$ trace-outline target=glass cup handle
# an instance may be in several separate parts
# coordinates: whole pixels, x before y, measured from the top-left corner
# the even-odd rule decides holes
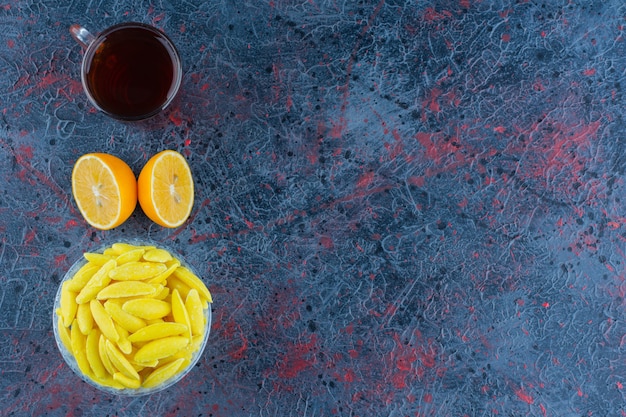
[[[77,24],[70,25],[70,32],[73,38],[80,44],[85,48],[86,48],[97,38],[91,34],[88,30],[81,26]]]

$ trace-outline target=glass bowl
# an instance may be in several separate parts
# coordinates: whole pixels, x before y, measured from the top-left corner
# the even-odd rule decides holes
[[[56,294],[52,313],[53,319],[53,330],[57,346],[63,358],[72,371],[84,381],[98,389],[111,394],[126,396],[139,396],[151,394],[168,388],[175,384],[188,374],[200,359],[206,346],[210,331],[212,314],[211,313],[211,303],[203,302],[203,311],[205,326],[202,338],[187,364],[180,369],[172,376],[157,385],[150,387],[131,388],[118,386],[114,387],[98,381],[91,376],[82,371],[74,354],[66,347],[62,340],[59,315],[61,304],[61,296],[64,283],[72,278],[88,262],[83,255],[69,269],[60,283]],[[199,277],[195,270],[175,251],[156,242],[141,240],[133,240],[127,239],[116,243],[129,244],[136,246],[147,246],[166,250],[175,259],[179,261],[181,266],[186,268]],[[113,244],[88,252],[102,254],[106,249],[111,248]],[[174,291],[170,288],[170,295]],[[93,327],[98,326],[94,322]]]

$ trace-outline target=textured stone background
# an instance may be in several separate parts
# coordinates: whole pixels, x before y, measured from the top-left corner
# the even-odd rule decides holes
[[[94,1],[6,0],[0,8],[0,416],[248,416],[626,416],[625,308],[626,278],[625,144],[626,8],[622,1],[358,1],[336,0]],[[133,237],[150,238],[178,250],[201,273],[215,298],[212,332],[203,359],[183,381],[165,392],[138,398],[109,397],[79,380],[63,362],[52,336],[52,301],[62,275],[83,251]],[[123,124],[95,112],[82,91],[79,73],[82,50],[68,34],[69,25],[79,22],[95,32],[127,19],[153,24],[165,31],[180,49],[185,70],[182,90],[172,110],[146,123]],[[191,219],[181,229],[167,230],[152,224],[139,210],[122,226],[106,233],[92,229],[81,218],[71,197],[70,175],[73,162],[85,152],[106,151],[125,159],[137,173],[151,155],[167,147],[185,154],[196,178],[197,198]]]

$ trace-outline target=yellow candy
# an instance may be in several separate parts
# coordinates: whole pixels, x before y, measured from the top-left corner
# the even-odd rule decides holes
[[[94,374],[98,378],[105,378],[107,374],[107,370],[105,368],[101,359],[99,351],[100,331],[97,329],[92,329],[87,337],[86,342],[86,356],[90,366]]]
[[[93,327],[93,317],[90,308],[89,304],[83,303],[85,304],[79,304],[76,315],[76,320],[80,330],[85,335],[89,335]]]
[[[108,300],[104,305],[105,310],[110,314],[114,321],[129,332],[132,333],[146,326],[146,322],[142,319],[126,312],[122,309],[121,305],[114,301]]]
[[[116,342],[119,340],[119,334],[118,334],[112,319],[110,315],[106,311],[102,305],[98,300],[94,299],[90,301],[90,307],[93,318],[95,322],[104,336],[111,341]]]
[[[109,278],[119,281],[138,280],[144,280],[155,276],[167,270],[167,267],[163,264],[147,262],[140,262],[129,262],[118,266],[109,272]]]
[[[103,254],[112,257],[110,258],[115,258],[119,256],[122,252],[121,252],[114,250],[111,246],[103,251]]]
[[[76,293],[72,292],[68,290],[68,282],[66,282],[62,285],[61,292],[60,307],[61,311],[61,315],[63,319],[63,323],[65,327],[69,327],[74,320],[77,310],[78,306],[76,300]]]
[[[117,256],[116,259],[117,265],[121,265],[130,262],[135,262],[140,260],[143,256],[146,250],[142,248],[136,248],[138,249],[133,249],[123,253]]]
[[[165,337],[179,335],[188,331],[188,327],[183,324],[171,322],[162,322],[149,325],[128,336],[128,340],[133,343],[138,342],[145,342]]]
[[[161,359],[172,355],[178,352],[184,348],[189,344],[189,340],[187,337],[179,336],[172,336],[150,341],[138,350],[134,357],[135,361],[141,363],[150,362],[156,359]]]
[[[92,300],[96,298],[97,294],[100,290],[106,286],[106,284],[99,287],[94,286],[90,287],[86,287],[81,290],[76,299],[77,303],[84,304],[84,303],[88,303]]]
[[[171,311],[171,305],[165,301],[146,298],[141,298],[127,301],[122,305],[122,309],[128,313],[143,319],[149,320],[161,318],[167,316]]]
[[[198,293],[196,289],[192,289],[188,294],[185,301],[185,307],[187,311],[189,318],[192,335],[203,335],[205,327],[205,316],[203,312],[202,302]]]
[[[63,324],[63,320],[61,316],[59,316],[57,321],[57,325],[59,337],[63,345],[68,351],[72,352],[70,330],[69,328],[64,326]]]
[[[71,279],[67,281],[67,290],[75,292],[80,292],[92,277],[100,268],[100,266],[90,263],[86,263],[77,271]]]
[[[97,382],[107,387],[120,390],[126,388],[125,386],[118,382],[114,380],[112,376],[108,376],[104,378],[97,378],[96,381]]]
[[[117,242],[101,254],[86,252],[83,257],[88,261],[70,279],[63,283],[59,305],[56,311],[59,340],[73,355],[82,373],[102,385],[117,389],[149,388],[160,385],[187,367],[204,340],[206,323],[204,311],[212,300],[210,292],[202,281],[167,251],[150,246],[140,246]]]
[[[133,378],[127,376],[121,372],[116,372],[113,376],[113,380],[119,383],[125,387],[128,388],[132,389],[136,389],[140,387],[141,383],[139,377],[139,375],[137,379]]]
[[[95,265],[101,266],[113,258],[112,256],[97,253],[85,252],[83,256],[90,264]]]
[[[157,289],[155,286],[139,281],[122,281],[113,283],[102,289],[97,295],[97,300],[103,300],[111,298],[121,298],[141,296],[151,295],[155,294]]]
[[[212,298],[210,292],[201,279],[197,277],[192,271],[185,267],[181,266],[174,271],[174,275],[191,288],[195,288],[199,293],[201,297],[205,298],[208,302],[212,302]]]
[[[175,276],[172,276],[167,279],[167,284],[170,289],[171,289],[172,293],[176,290],[177,290],[182,298],[186,298],[186,297],[191,289],[188,285],[181,280]]]
[[[71,339],[71,350],[76,360],[78,366],[81,371],[86,375],[91,375],[91,368],[87,358],[86,349],[86,336],[80,332],[79,328],[75,320],[71,327],[70,337]]]
[[[186,309],[183,301],[178,291],[179,290],[174,289],[172,295],[172,314],[175,322],[180,323],[186,326],[187,328],[186,336],[191,338],[192,333],[189,315]]]
[[[159,249],[155,248],[148,251],[143,255],[143,259],[147,261],[161,263],[165,263],[173,259],[170,253],[163,249]]]
[[[203,335],[195,335],[194,337],[193,335],[190,345],[191,349],[192,347],[192,352],[195,352],[200,346],[204,340],[204,339]]]
[[[157,367],[160,363],[159,360],[155,360],[147,362],[144,362],[140,363],[135,361],[134,357],[130,357],[129,360],[133,365],[136,368],[141,367],[145,369],[146,368],[153,368]],[[150,372],[149,370],[145,372]]]
[[[189,344],[184,348],[175,354],[171,356],[171,361],[172,360],[180,358],[184,358],[187,364],[191,361],[193,355],[200,347],[204,339],[203,336],[197,335],[193,336]],[[170,358],[167,358],[160,361],[162,363]]]
[[[155,284],[158,285],[160,285],[162,287],[160,291],[155,295],[152,297],[159,300],[164,300],[168,297],[170,292],[170,288],[166,286],[163,286],[159,284]]]
[[[99,269],[91,278],[79,293],[76,298],[76,302],[80,304],[91,301],[92,299],[96,297],[97,293],[107,285],[108,285],[111,280],[108,275],[111,270],[116,266],[115,260],[110,260],[103,264]]]
[[[100,333],[98,350],[101,361],[105,369],[109,375],[113,375],[116,371],[115,367],[114,367],[109,358],[106,346],[106,338]]]
[[[171,262],[171,265],[167,266],[167,269],[163,272],[151,278],[147,281],[148,283],[157,284],[162,283],[171,276],[171,275],[180,265],[180,261],[176,260],[175,260]]]
[[[110,249],[110,250],[119,255],[124,253],[130,251],[138,249],[142,249],[145,251],[155,248],[154,246],[146,245],[148,246],[142,245],[135,245],[126,243],[118,242],[113,244],[112,245]]]
[[[128,340],[129,332],[118,324],[114,325],[119,336],[119,340],[117,342],[117,346],[123,353],[127,355],[131,353],[133,348],[132,343]]]
[[[159,385],[169,379],[173,376],[178,373],[182,366],[185,360],[184,358],[180,358],[176,360],[157,368],[148,375],[143,382],[143,386],[146,388],[150,388]]]
[[[112,364],[116,369],[129,378],[140,380],[139,376],[137,372],[132,365],[126,358],[120,350],[110,341],[106,339],[105,343],[108,356]]]

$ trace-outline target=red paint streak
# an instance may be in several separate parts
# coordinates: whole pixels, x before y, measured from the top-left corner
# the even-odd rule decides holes
[[[402,343],[398,335],[394,334],[393,336],[395,343],[394,349],[391,353],[391,360],[395,368],[391,377],[391,381],[396,389],[401,389],[407,387],[406,380],[412,373],[413,365],[418,359],[418,354],[417,349],[413,348]]]
[[[67,255],[63,254],[61,255],[56,255],[54,259],[55,267],[59,268],[64,265],[67,259]]]
[[[508,16],[514,11],[511,9],[506,9],[500,12],[499,13],[500,17],[506,20],[507,20]]]
[[[510,34],[506,33],[504,33],[503,35],[502,33],[501,40],[504,42],[510,42],[511,38]]]
[[[58,74],[50,73],[46,75],[35,85],[39,89],[44,89],[49,87],[61,80],[61,78]],[[28,95],[33,92],[31,91],[27,93],[27,97]]]
[[[332,238],[327,236],[322,236],[320,239],[320,243],[323,247],[327,249],[331,249],[334,247],[334,243]]]
[[[10,39],[7,42],[7,46],[10,48],[14,48],[15,44],[14,40]]]
[[[395,144],[385,144],[385,148],[389,151],[390,155],[390,159],[394,160],[396,158],[404,153],[402,139],[397,129],[393,129],[392,134],[394,138]]]
[[[317,349],[317,338],[315,334],[311,334],[308,343],[290,343],[287,347],[287,351],[280,356],[277,366],[278,370],[278,376],[281,378],[292,379],[298,377],[298,375],[307,369],[312,367],[316,362],[315,352]]]
[[[195,244],[206,241],[206,240],[220,237],[220,235],[215,233],[211,233],[199,234],[194,230],[192,230],[192,235],[190,239],[190,244]]]
[[[282,85],[281,77],[281,73],[279,65],[273,62],[272,67],[272,72],[274,76],[275,84],[272,88],[272,90],[274,93],[274,99],[276,102],[279,98],[281,93],[281,83]]]
[[[395,389],[402,389],[407,387],[406,379],[407,375],[407,373],[401,372],[397,372],[392,375],[391,380],[392,383]]]
[[[432,368],[435,367],[436,363],[436,357],[437,353],[435,349],[431,346],[429,346],[427,351],[423,349],[420,349],[420,359],[423,365],[428,368]]]
[[[240,360],[245,357],[248,346],[248,340],[244,335],[239,325],[237,325],[237,326],[242,343],[240,347],[233,351],[229,352],[229,356],[233,359],[236,360]]]
[[[442,94],[442,91],[438,88],[434,88],[430,91],[428,99],[423,102],[423,107],[428,108],[434,113],[438,113],[442,110],[438,101]]]
[[[347,124],[346,118],[340,117],[339,121],[336,123],[334,123],[330,132],[330,137],[335,139],[339,139],[343,136],[343,132]]]
[[[13,89],[13,91],[17,91],[29,84],[29,77],[25,75],[22,75],[15,83]]]
[[[174,125],[178,127],[182,125],[183,121],[181,115],[179,111],[172,111],[171,113],[170,111],[169,119]]]
[[[524,402],[531,405],[534,404],[534,398],[528,394],[527,394],[523,388],[521,388],[517,390],[516,389],[515,393],[518,398]]]
[[[356,380],[356,376],[355,372],[351,369],[347,369],[345,373],[343,378],[345,382],[353,382]]]
[[[582,185],[589,182],[581,178],[586,167],[586,162],[589,158],[586,154],[593,151],[594,141],[601,125],[600,121],[587,124],[566,125],[556,120],[545,120],[552,128],[548,132],[538,122],[528,129],[519,130],[516,134],[523,134],[530,138],[536,150],[521,164],[520,174],[537,182],[539,186],[543,186],[548,189],[557,187],[559,192],[576,192],[561,181],[549,181],[550,174],[556,174],[561,178],[566,178],[568,183],[580,182]],[[521,146],[511,144],[506,152],[521,153],[528,153],[529,149],[525,145]]]
[[[428,393],[426,393],[423,398],[425,403],[432,403],[433,399],[433,398],[432,394]]]
[[[588,76],[592,76],[596,74],[596,70],[595,68],[592,68],[584,70],[583,75]]]
[[[445,140],[442,134],[436,133],[419,132],[414,136],[424,148],[426,157],[434,162],[439,163],[447,162],[445,161],[453,156],[455,160],[458,157],[454,154],[458,151],[458,147],[454,145],[452,140]]]
[[[404,152],[404,147],[402,135],[400,133],[397,128],[389,129],[387,121],[377,112],[373,108],[372,111],[376,116],[382,125],[383,131],[385,135],[391,134],[394,140],[394,143],[385,143],[384,145],[385,149],[389,152],[389,156],[391,160],[393,160],[400,156],[403,156],[406,162],[412,162],[414,158]]]
[[[71,219],[73,220],[68,220],[65,225],[65,230],[69,230],[71,228],[79,226],[79,223],[75,220]]]
[[[157,26],[157,23],[161,21],[165,16],[165,14],[164,13],[160,13],[160,14],[155,16],[152,20],[152,24],[155,26]]]
[[[324,137],[325,137],[327,132],[327,128],[324,122],[320,121],[317,125],[316,132],[316,138],[311,140],[307,141],[310,147],[307,150],[307,158],[312,165],[316,164],[318,160],[319,150]],[[332,137],[332,131],[331,134]]]
[[[470,0],[461,0],[460,2],[460,6],[465,9],[469,9],[470,7]]]
[[[425,21],[430,22],[434,22],[438,21],[443,20],[452,16],[452,13],[446,10],[445,10],[441,12],[437,12],[433,7],[430,7],[425,9],[423,17]]]
[[[425,184],[425,178],[422,176],[412,176],[414,177],[409,177],[407,180],[410,185],[413,185],[419,187],[423,187]]]
[[[33,148],[30,146],[21,145],[18,150],[22,156],[28,159],[32,159],[33,157]]]
[[[25,92],[25,96],[27,97],[36,92],[42,90],[47,89],[61,82],[64,82],[70,90],[66,90],[65,85],[58,90],[61,92],[63,92],[68,99],[71,99],[71,96],[76,94],[82,91],[82,85],[80,81],[68,78],[51,72],[46,75],[38,82],[31,88]]]
[[[392,132],[392,136],[393,136],[395,141],[397,142],[401,142],[402,140],[401,136],[397,129],[393,129]]]
[[[25,235],[24,240],[24,245],[27,245],[33,242],[36,237],[36,232],[35,230],[31,230]]]
[[[357,182],[356,187],[359,188],[366,188],[372,184],[375,175],[374,172],[369,172],[362,175]]]

